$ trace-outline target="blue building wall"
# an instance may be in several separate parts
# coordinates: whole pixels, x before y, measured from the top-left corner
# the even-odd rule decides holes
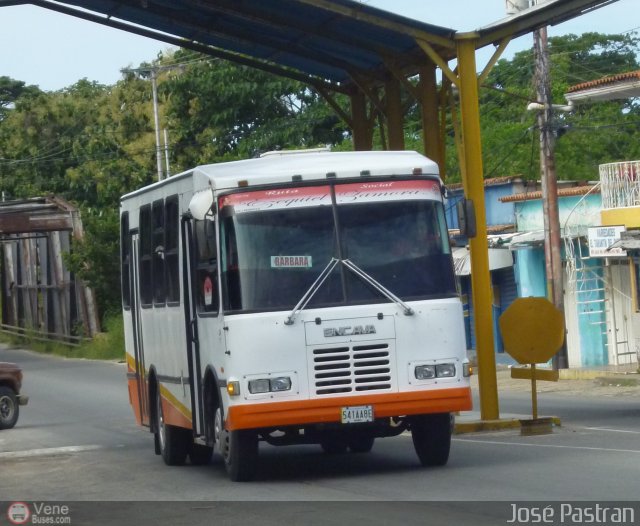
[[[515,224],[515,210],[514,203],[510,202],[503,203],[499,199],[514,194],[513,187],[513,183],[505,184],[493,185],[485,187],[486,216],[487,218],[487,226],[496,225]]]
[[[558,199],[559,218],[561,227],[564,229],[564,225],[600,225],[601,194],[593,194],[585,197],[581,196],[572,196],[562,197]],[[517,228],[518,232],[526,232],[544,230],[544,225],[542,203],[541,199],[516,202],[515,212],[517,219]],[[580,202],[584,203],[578,208]]]
[[[606,315],[604,311],[604,287],[603,268],[601,260],[594,258],[582,261],[583,269],[582,275],[586,277],[576,291],[576,304],[580,337],[581,366],[607,365],[608,359],[606,328]]]
[[[518,249],[515,254],[514,271],[519,297],[547,297],[546,271],[544,251],[542,248]]]
[[[607,339],[605,329],[604,296],[602,274],[602,259],[580,259],[579,254],[588,254],[584,238],[576,237],[573,242],[577,258],[575,262],[578,269],[576,274],[575,293],[568,294],[565,300],[565,312],[567,319],[571,314],[577,321],[577,326],[573,324],[572,341],[577,345],[570,366],[604,365],[608,363]],[[536,296],[547,297],[547,291],[544,249],[538,245],[516,251],[514,269],[520,297]],[[585,226],[600,224],[601,194],[593,194],[586,196],[571,196],[561,197],[558,201],[560,220],[563,231],[573,231],[573,236],[584,235]],[[516,203],[516,213],[519,232],[534,232],[543,230],[542,200],[538,199]],[[581,252],[577,246],[578,242],[584,244]],[[567,259],[563,245],[563,260]],[[575,363],[579,351],[579,363]]]
[[[500,198],[514,194],[514,183],[510,181],[506,183],[489,185],[485,186],[485,203],[487,226],[503,225],[508,224],[515,224],[515,210],[514,203],[509,202],[505,203],[501,202]],[[445,210],[448,227],[451,229],[458,229],[459,225],[457,216],[456,205],[464,197],[462,188],[448,189],[448,201]]]
[[[495,352],[501,354],[505,352],[498,325],[498,321],[500,316],[516,297],[513,272],[511,268],[492,271],[492,284],[494,297],[493,310]],[[500,198],[514,194],[514,186],[513,179],[503,183],[485,185],[485,206],[487,222],[487,226],[515,224],[515,208],[514,203],[501,203]],[[475,349],[476,345],[475,339],[474,314],[472,303],[471,281],[469,276],[460,276],[460,282],[465,318],[465,330],[468,349]],[[445,206],[445,214],[449,229],[459,229],[456,205],[464,196],[462,188],[448,189],[448,200]],[[464,246],[469,241],[465,238],[458,237],[456,241],[459,246]],[[520,180],[516,179],[519,185]]]

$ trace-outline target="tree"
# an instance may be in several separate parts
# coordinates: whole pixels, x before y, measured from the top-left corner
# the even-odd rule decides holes
[[[526,110],[527,102],[535,100],[533,81],[533,57],[531,49],[516,54],[511,60],[500,60],[491,72],[481,91],[480,107],[485,171],[485,176],[521,175],[535,180],[539,173],[538,138],[534,113]],[[580,106],[571,114],[556,113],[555,127],[559,138],[556,145],[556,167],[559,179],[597,179],[597,164],[628,158],[640,157],[639,106],[632,101],[623,100]],[[564,95],[570,86],[609,75],[637,70],[640,39],[633,35],[604,35],[596,33],[586,33],[581,36],[569,35],[549,38],[553,103],[565,105]],[[451,158],[453,170],[457,170],[457,162]]]
[[[298,148],[339,143],[344,137],[346,127],[318,94],[301,83],[242,66],[200,55],[179,51],[172,57],[174,61],[189,63],[181,70],[171,70],[160,85],[160,90],[166,101],[165,113],[171,138],[173,159],[181,170],[198,164],[251,157],[264,151],[282,148]]]
[[[16,100],[22,96],[37,95],[40,91],[35,85],[27,86],[24,82],[15,80],[5,76],[0,76],[0,122],[6,117],[8,110],[9,112]]]

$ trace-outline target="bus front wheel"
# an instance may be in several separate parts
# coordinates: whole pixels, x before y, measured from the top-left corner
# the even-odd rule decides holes
[[[449,457],[452,427],[451,422],[451,417],[449,413],[418,415],[411,417],[410,422],[411,435],[416,453],[420,461],[423,466],[442,466],[446,464]]]
[[[224,416],[221,406],[216,409],[214,428],[216,445],[220,454],[223,458],[226,470],[230,480],[237,482],[248,481],[254,478],[258,456],[258,438],[257,433],[251,430],[237,430],[229,431],[224,428]]]

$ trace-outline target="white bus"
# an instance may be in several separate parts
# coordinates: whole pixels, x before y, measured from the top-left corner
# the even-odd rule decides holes
[[[222,457],[231,480],[251,480],[257,465],[259,445],[319,444],[326,453],[370,451],[376,438],[395,436],[409,430],[421,465],[444,465],[449,457],[453,412],[472,409],[462,305],[456,290],[453,264],[444,213],[442,185],[436,164],[416,152],[314,152],[274,152],[257,159],[201,166],[121,197],[122,280],[129,395],[137,421],[154,433],[156,450],[167,464],[208,463],[214,451]]]

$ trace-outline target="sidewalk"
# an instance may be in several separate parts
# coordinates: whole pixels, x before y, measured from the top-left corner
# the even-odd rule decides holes
[[[640,375],[637,364],[620,366],[608,366],[579,368],[560,371],[560,378],[558,382],[537,381],[537,393],[555,393],[571,395],[594,396],[598,397],[607,396],[637,396],[640,402]],[[478,403],[472,411],[463,412],[456,416],[455,434],[488,431],[521,429],[521,420],[531,420],[531,413],[522,415],[501,413],[499,420],[482,420]],[[509,364],[498,364],[496,374],[499,397],[501,392],[522,392],[531,393],[531,381],[512,378]],[[471,379],[472,389],[476,395],[478,391],[477,369]],[[541,417],[550,417],[554,426],[561,426],[561,420],[558,416],[542,414]]]

